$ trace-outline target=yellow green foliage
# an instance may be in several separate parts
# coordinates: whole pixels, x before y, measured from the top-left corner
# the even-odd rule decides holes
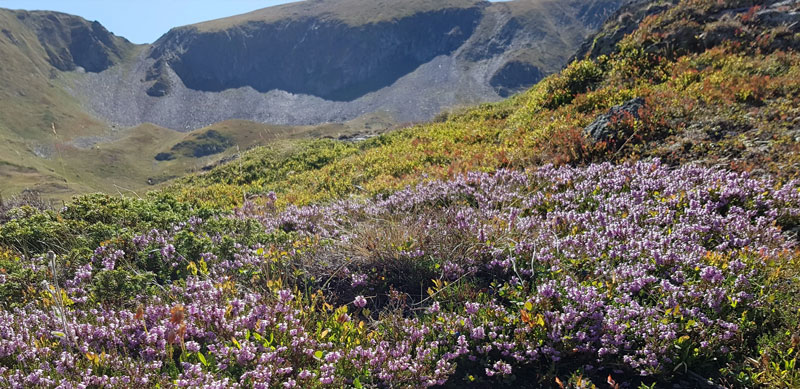
[[[785,135],[789,119],[799,116],[797,101],[800,90],[800,56],[794,51],[753,52],[752,47],[729,41],[708,49],[687,53],[671,59],[645,49],[655,42],[668,39],[668,27],[677,28],[688,22],[677,18],[693,9],[718,7],[708,1],[686,1],[669,12],[647,19],[640,30],[620,42],[617,53],[572,63],[560,73],[550,76],[528,91],[496,104],[487,104],[447,116],[446,120],[419,125],[358,143],[346,143],[327,140],[253,149],[238,160],[173,186],[183,199],[218,206],[238,206],[246,194],[277,192],[279,206],[325,202],[352,195],[367,196],[388,193],[423,180],[446,178],[468,171],[492,171],[503,167],[525,168],[545,163],[580,164],[603,160],[621,161],[655,156],[672,163],[701,160],[739,170],[748,170],[757,166],[790,178],[797,174],[796,168],[785,169],[794,158],[797,141]],[[629,136],[618,144],[594,143],[583,135],[583,128],[608,109],[638,96],[647,102],[639,117],[613,123]]]

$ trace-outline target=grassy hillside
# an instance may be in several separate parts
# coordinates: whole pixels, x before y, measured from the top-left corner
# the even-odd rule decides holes
[[[0,23],[4,27],[0,36],[0,54],[3,64],[0,68],[0,82],[3,86],[0,107],[0,160],[4,166],[4,174],[8,179],[3,186],[3,192],[18,193],[22,188],[50,187],[50,192],[67,190],[67,185],[56,170],[58,164],[46,158],[37,157],[36,153],[42,155],[53,154],[56,145],[67,139],[78,136],[90,136],[103,131],[105,126],[82,110],[77,102],[61,89],[57,79],[57,72],[47,60],[48,56],[35,32],[26,26],[16,13],[0,9]]]
[[[43,142],[53,142],[53,136],[71,137],[93,135],[105,129],[105,125],[94,119],[80,108],[79,103],[60,87],[58,67],[68,71],[79,65],[93,66],[87,58],[109,56],[109,61],[119,61],[133,53],[133,45],[78,17],[58,13],[13,11],[0,9],[0,17],[3,27],[0,37],[0,53],[3,59],[3,66],[0,70],[0,78],[2,82],[3,102],[0,106],[0,129],[3,136]],[[108,46],[96,47],[97,53],[90,52],[94,48],[81,46],[64,40],[84,32],[97,34],[97,39],[109,39]],[[54,53],[60,53],[63,59]],[[51,129],[55,125],[56,133]]]
[[[0,173],[9,182],[0,189],[0,196],[10,197],[25,191],[39,193],[48,200],[64,201],[77,194],[96,192],[140,194],[175,178],[203,170],[254,146],[280,141],[285,143],[274,147],[294,147],[294,140],[310,138],[359,138],[378,134],[395,125],[384,112],[371,113],[348,123],[290,127],[264,125],[241,121],[219,123],[193,132],[185,136],[147,124],[130,128],[122,128],[99,119],[69,92],[83,72],[97,73],[119,64],[118,71],[131,72],[132,64],[148,47],[135,45],[110,33],[98,23],[62,13],[41,11],[30,12],[0,9],[0,20],[3,26],[0,36],[0,54],[4,59],[0,74]],[[490,7],[494,10],[480,24],[480,40],[499,40],[493,44],[474,41],[464,55],[483,58],[499,48],[513,52],[508,62],[513,71],[498,71],[505,92],[519,89],[519,72],[534,67],[546,73],[559,68],[572,48],[587,34],[586,19],[599,20],[605,10],[615,8],[618,0],[596,1],[586,5],[578,1],[565,2],[549,0],[530,2],[489,3],[473,1],[433,2],[407,1],[388,3],[345,0],[300,2],[223,20],[230,25],[242,26],[252,20],[287,17],[291,14],[305,17],[339,18],[347,23],[374,23],[441,9]],[[530,25],[540,26],[530,33],[545,36],[529,47],[518,47]],[[197,140],[213,130],[224,136],[218,138]],[[106,87],[93,87],[89,89],[108,91]],[[207,25],[217,25],[223,21],[213,21]],[[582,27],[564,29],[565,25]]]
[[[328,137],[373,136],[390,129],[392,121],[377,114],[363,117],[350,122],[315,126],[275,126],[240,120],[226,121],[187,133],[183,133],[149,124],[121,130],[111,130],[93,135],[62,139],[54,135],[54,143],[33,143],[29,140],[8,143],[0,147],[0,155],[7,155],[9,160],[0,166],[0,172],[7,177],[9,185],[3,187],[1,194],[7,197],[13,197],[25,189],[35,191],[47,200],[66,200],[80,193],[101,192],[134,195],[142,195],[176,178],[203,171],[258,145],[286,143],[290,144],[301,140]],[[43,157],[35,154],[39,147],[48,154]],[[218,136],[208,139],[209,132]],[[20,153],[26,147],[29,153]],[[165,160],[160,155],[171,156]]]
[[[337,137],[357,134],[378,134],[394,124],[381,113],[366,115],[348,123],[301,127],[273,126],[244,121],[223,122],[189,133],[183,133],[147,124],[129,128],[119,128],[94,117],[68,91],[75,73],[63,72],[81,67],[86,71],[102,71],[103,67],[130,60],[144,49],[110,33],[101,26],[72,15],[42,11],[31,12],[0,9],[0,59],[0,169],[3,184],[0,188],[0,197],[11,198],[26,190],[38,193],[47,200],[67,200],[77,194],[95,192],[141,194],[168,180],[190,174],[258,144],[267,144],[274,141],[327,136]],[[215,153],[200,157],[180,155],[172,161],[160,163],[154,159],[156,155],[208,131],[217,131],[229,137],[230,141],[226,148],[217,148]]]
[[[611,54],[585,58],[510,100],[443,115],[434,122],[353,143],[331,139],[290,141],[252,150],[204,174],[192,176],[142,198],[102,195],[80,196],[56,212],[32,204],[2,212],[0,230],[0,385],[53,387],[64,383],[100,386],[189,387],[548,387],[558,388],[627,387],[800,387],[800,253],[796,247],[800,216],[796,134],[800,103],[800,58],[795,51],[800,35],[783,21],[796,16],[800,5],[731,0],[681,0],[644,19],[632,34],[620,38]],[[189,134],[188,145],[230,136],[221,126],[215,135]]]
[[[71,70],[78,66],[109,66],[136,53],[137,48],[121,38],[113,36],[100,26],[74,16],[59,13],[14,11],[0,9],[0,17],[3,27],[0,37],[0,55],[3,59],[0,75],[2,99],[0,103],[0,162],[5,180],[0,194],[7,197],[15,195],[24,190],[33,190],[50,199],[67,199],[75,194],[101,190],[116,193],[118,185],[128,186],[128,182],[145,182],[137,176],[147,173],[132,173],[133,165],[119,160],[127,158],[113,151],[78,146],[85,139],[114,139],[119,133],[87,112],[76,99],[67,92],[65,76],[60,70]],[[85,42],[100,42],[96,48],[76,41],[81,34],[95,34],[93,38],[85,38]],[[119,146],[152,147],[150,145],[123,140]],[[162,134],[159,141],[168,140],[168,134]],[[143,127],[146,134],[151,129]]]

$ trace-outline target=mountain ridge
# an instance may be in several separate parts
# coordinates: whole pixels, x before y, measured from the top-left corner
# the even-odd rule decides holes
[[[617,0],[569,1],[538,0],[529,2],[491,3],[483,1],[463,1],[429,4],[420,12],[409,16],[400,11],[415,1],[391,2],[401,17],[353,26],[319,10],[316,18],[286,10],[321,7],[352,6],[368,2],[349,0],[292,4],[260,10],[248,17],[217,20],[214,24],[227,26],[228,30],[202,29],[194,25],[173,29],[153,44],[147,55],[139,58],[133,73],[114,71],[95,77],[91,75],[77,85],[78,95],[100,117],[127,126],[147,121],[175,129],[197,128],[217,121],[236,118],[283,125],[305,125],[323,122],[350,120],[366,112],[390,111],[399,122],[428,120],[444,108],[500,99],[521,90],[562,67],[574,48],[622,2]],[[91,94],[103,84],[118,84],[120,90]],[[202,112],[185,109],[190,106],[203,106]],[[286,19],[276,17],[285,13],[295,15]]]
[[[390,22],[420,13],[434,12],[443,9],[466,9],[489,6],[489,2],[485,0],[439,0],[434,2],[423,0],[404,0],[400,1],[388,0],[309,0],[305,1],[293,2],[255,10],[244,14],[177,27],[177,29],[191,28],[203,31],[218,31],[251,23],[264,23],[285,22],[292,19],[303,18],[311,18],[324,22],[328,21],[342,23],[352,27],[385,22]]]

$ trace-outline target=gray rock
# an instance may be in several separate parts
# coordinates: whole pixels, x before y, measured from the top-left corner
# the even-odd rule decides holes
[[[798,24],[800,21],[800,1],[796,0],[786,0],[772,3],[757,12],[757,19],[759,23],[763,23],[770,26],[785,25],[790,27],[793,31],[797,31]]]
[[[639,112],[644,106],[645,102],[643,98],[637,97],[617,106],[612,107],[606,114],[599,115],[591,124],[584,129],[584,134],[589,138],[595,142],[617,140],[620,138],[616,128],[612,125],[614,121],[629,115],[637,119],[641,118]]]
[[[496,73],[492,77],[489,82],[498,94],[502,97],[506,98],[530,85],[534,84],[542,79],[544,76],[543,72],[537,67],[528,63],[517,61],[510,61],[505,65]]]

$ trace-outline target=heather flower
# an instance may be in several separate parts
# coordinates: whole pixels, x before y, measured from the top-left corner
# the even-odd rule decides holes
[[[509,364],[502,361],[497,361],[493,366],[494,371],[498,372],[499,374],[506,375],[510,375],[512,372],[512,368]]]
[[[365,298],[363,296],[359,295],[360,296],[356,296],[354,301],[354,305],[360,308],[362,308],[366,306],[367,302]]]
[[[325,355],[325,361],[329,363],[333,363],[339,360],[342,356],[341,352],[336,351],[332,352]]]
[[[700,273],[701,278],[706,281],[710,283],[718,283],[720,282],[725,278],[720,270],[716,268],[711,266],[707,266],[702,269]]]
[[[559,293],[556,289],[556,283],[553,281],[549,281],[544,284],[537,287],[538,294],[542,297],[546,299],[553,298],[559,298]]]
[[[465,302],[465,307],[466,313],[471,315],[477,313],[480,307],[480,304],[472,302],[467,302],[466,304]]]
[[[187,351],[192,352],[197,352],[200,350],[200,346],[197,342],[193,341],[189,341],[185,342],[185,347]]]
[[[277,292],[278,294],[279,301],[283,303],[287,303],[293,299],[294,297],[293,293],[289,290],[285,289],[284,290],[280,290]]]
[[[367,275],[365,274],[357,274],[353,273],[355,274],[351,274],[352,281],[351,283],[351,287],[357,287],[365,284],[367,279]]]
[[[161,249],[160,253],[163,258],[168,259],[172,259],[175,252],[176,252],[175,247],[171,244],[167,244]]]
[[[309,371],[305,369],[304,369],[298,374],[298,378],[302,380],[308,379],[313,377],[313,374]]]
[[[196,219],[144,233],[119,244],[133,251],[121,254],[110,245],[98,247],[91,261],[71,267],[57,280],[72,303],[64,313],[35,303],[0,311],[0,359],[12,361],[13,368],[0,367],[0,386],[21,387],[75,381],[75,386],[149,387],[166,380],[185,387],[258,387],[344,385],[355,371],[369,371],[367,386],[427,387],[446,384],[462,361],[492,377],[511,375],[517,368],[575,358],[621,369],[621,374],[656,374],[673,371],[683,351],[675,346],[684,341],[701,346],[701,358],[721,357],[724,349],[741,350],[742,339],[754,342],[752,325],[741,320],[749,314],[779,308],[764,297],[763,282],[797,245],[777,227],[779,218],[800,215],[800,196],[794,183],[780,188],[768,180],[699,167],[668,168],[655,162],[616,166],[605,164],[579,168],[547,166],[532,172],[471,173],[446,181],[434,181],[374,199],[348,199],[337,203],[262,212],[244,208],[236,214],[219,216],[220,224],[258,221],[268,232],[291,220],[293,233],[274,242],[248,246],[241,231],[208,231],[208,224]],[[367,286],[365,272],[387,278],[386,285],[403,286],[380,266],[361,267],[361,262],[347,262],[341,271],[336,258],[350,258],[350,252],[333,253],[359,243],[354,232],[363,224],[391,228],[401,223],[426,255],[412,264],[435,260],[437,283],[469,274],[466,302],[461,283],[450,283],[430,300],[395,291],[392,310],[382,311],[367,323],[352,322],[337,299],[348,291],[314,292],[327,279],[338,285]],[[127,256],[132,267],[142,261],[166,271],[148,275],[148,291],[139,291],[119,304],[88,304],[89,298],[103,300],[95,291],[97,276]],[[48,267],[41,256],[20,259],[20,266],[38,276],[47,274]],[[202,241],[202,254],[190,250],[177,254],[172,244],[188,236]],[[164,373],[182,344],[186,351],[181,373]],[[106,377],[80,370],[102,355]],[[283,276],[284,290],[268,289],[266,277]],[[378,308],[387,292],[378,284],[370,286]],[[183,276],[190,261],[200,268],[202,258],[203,274]],[[354,307],[366,308],[367,300],[361,293],[352,300]],[[718,195],[726,198],[726,212],[720,212]],[[393,251],[390,260],[409,260]],[[0,273],[0,282],[16,279]],[[175,262],[175,270],[161,265]]]

